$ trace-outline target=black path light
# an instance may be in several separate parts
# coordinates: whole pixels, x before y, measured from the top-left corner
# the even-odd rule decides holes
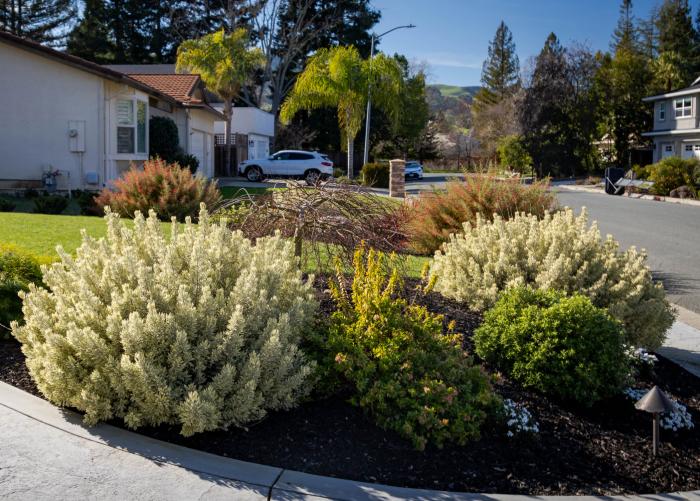
[[[676,408],[674,403],[669,399],[667,395],[656,386],[655,386],[640,399],[636,403],[634,408],[653,414],[653,454],[656,456],[659,442],[659,432],[660,414],[666,412],[673,412]]]

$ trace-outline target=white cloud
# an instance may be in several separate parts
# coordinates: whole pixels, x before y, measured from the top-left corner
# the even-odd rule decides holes
[[[458,54],[439,52],[441,53],[424,53],[417,55],[417,59],[423,60],[432,66],[441,67],[472,69],[481,69],[482,65],[482,61],[478,61],[473,58],[465,58]]]

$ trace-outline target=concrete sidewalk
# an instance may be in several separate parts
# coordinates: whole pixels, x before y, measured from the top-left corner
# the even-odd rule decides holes
[[[404,500],[511,501],[547,499],[547,496],[529,496],[459,493],[402,488],[318,476],[230,459],[163,442],[104,424],[89,428],[82,425],[80,416],[70,411],[62,410],[41,399],[6,384],[0,382],[0,498],[11,500],[48,500],[53,501],[81,499],[108,500],[187,500],[191,499],[278,500]],[[570,497],[551,497],[550,500],[637,500],[700,501],[700,491],[640,496]]]
[[[678,315],[677,319],[668,333],[664,345],[656,351],[663,356],[677,363],[696,376],[700,378],[700,315],[677,305]]]

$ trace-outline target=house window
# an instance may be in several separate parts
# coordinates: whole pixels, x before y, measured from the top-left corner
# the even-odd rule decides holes
[[[683,98],[674,100],[675,118],[687,117],[691,116],[692,112],[692,103],[691,98]]]
[[[658,115],[658,119],[659,121],[663,121],[665,120],[665,116],[666,108],[665,103],[660,103],[659,106]]]
[[[131,99],[118,99],[116,102],[116,117],[117,153],[122,154],[147,153],[147,103],[143,101]]]
[[[671,145],[665,145],[664,149],[666,153],[667,152],[672,153],[673,151],[673,146]]]

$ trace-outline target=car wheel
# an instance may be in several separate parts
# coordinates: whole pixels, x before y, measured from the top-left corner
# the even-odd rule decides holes
[[[304,177],[305,180],[308,185],[314,185],[318,183],[320,181],[321,177],[321,172],[316,169],[310,169],[305,172]]]
[[[256,166],[253,166],[248,168],[245,173],[247,180],[251,182],[258,182],[262,180],[262,172],[260,168]]]

